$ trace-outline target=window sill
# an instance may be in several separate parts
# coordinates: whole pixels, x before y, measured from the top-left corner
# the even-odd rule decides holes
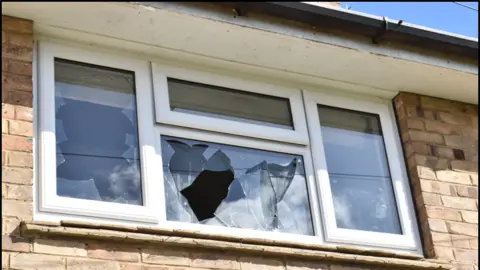
[[[317,245],[303,245],[277,241],[262,241],[246,238],[215,236],[193,231],[179,230],[168,230],[150,227],[109,225],[71,221],[56,222],[23,222],[21,226],[22,235],[29,237],[42,236],[43,235],[102,240],[143,243],[184,247],[227,250],[266,256],[279,256],[299,259],[318,260],[336,263],[346,263],[373,266],[392,267],[404,269],[452,269],[448,262],[436,260],[428,260],[418,256],[407,255],[381,251],[352,248]]]

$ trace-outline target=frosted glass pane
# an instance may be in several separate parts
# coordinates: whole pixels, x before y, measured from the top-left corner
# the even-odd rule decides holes
[[[176,111],[243,122],[282,128],[287,129],[293,129],[293,123],[290,110],[289,99],[259,94],[196,83],[168,78],[169,95],[171,110]]]

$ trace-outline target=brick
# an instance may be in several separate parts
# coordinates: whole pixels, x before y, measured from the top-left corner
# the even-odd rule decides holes
[[[397,107],[410,105],[411,106],[416,106],[420,105],[420,99],[418,95],[410,93],[402,92],[403,93],[399,93],[394,99],[395,103]]]
[[[476,204],[474,199],[468,198],[454,197],[448,196],[441,196],[442,203],[444,206],[456,209],[467,210],[477,210]]]
[[[456,194],[461,197],[476,198],[478,198],[478,188],[476,187],[468,186],[464,186],[458,185],[454,188],[456,189]]]
[[[455,188],[450,184],[437,181],[426,180],[424,179],[420,179],[420,182],[421,190],[425,192],[438,194],[445,195],[455,195],[456,193]]]
[[[33,56],[33,52],[32,48],[15,45],[11,44],[7,44],[4,52],[3,50],[2,53],[2,58],[11,59],[22,61],[32,61]]]
[[[28,107],[32,107],[33,98],[32,93],[27,92],[23,91],[14,90],[10,90],[4,94],[2,89],[2,102],[8,103],[8,104],[24,106]]]
[[[31,169],[17,168],[2,168],[2,181],[8,183],[18,184],[29,185],[33,184],[33,172]]]
[[[462,221],[462,219],[461,212],[458,210],[445,208],[443,207],[437,207],[427,206],[426,209],[427,216],[430,218],[446,220],[458,221]]]
[[[454,252],[455,258],[457,261],[470,262],[477,264],[478,264],[478,251],[459,249],[454,249],[453,252]]]
[[[422,142],[408,142],[404,144],[406,155],[406,157],[410,157],[413,154],[429,155],[430,153],[430,151],[428,145]]]
[[[120,261],[136,262],[140,261],[140,256],[139,249],[131,248],[121,248],[117,246],[113,247],[113,246],[104,245],[100,244],[89,244],[87,248],[88,253],[88,257],[92,258],[101,259]]]
[[[2,250],[2,269],[8,269],[9,263],[10,253],[7,252],[3,252]]]
[[[444,140],[442,136],[436,133],[431,133],[422,131],[418,131],[410,130],[409,133],[410,139],[413,141],[419,141],[432,143],[439,144],[443,144],[444,142]]]
[[[2,152],[2,166],[5,166],[6,164],[7,156],[7,152],[3,151]]]
[[[177,250],[165,249],[160,250],[158,249],[143,249],[142,252],[142,262],[156,264],[174,265],[183,266],[188,266],[191,264],[191,260],[189,252]]]
[[[459,125],[463,125],[467,126],[472,124],[472,122],[473,122],[471,117],[466,115],[453,114],[444,112],[439,112],[439,115],[440,119],[446,123],[451,124]]]
[[[19,18],[2,15],[2,33],[3,31],[10,32],[14,32],[26,34],[33,34],[33,22],[28,20],[20,19]]]
[[[15,117],[15,106],[8,104],[6,104],[2,103],[2,119],[14,119]]]
[[[15,217],[20,218],[26,218],[31,219],[32,215],[33,208],[31,202],[25,202],[13,200],[2,200],[2,217],[5,216]]]
[[[2,72],[6,72],[8,70],[8,66],[9,62],[8,60],[2,60]]]
[[[94,260],[89,259],[67,258],[67,269],[70,270],[117,270],[121,269],[119,263],[110,261]]]
[[[424,96],[420,96],[420,99],[422,107],[429,109],[438,110],[444,110],[448,111],[453,105],[453,102],[449,100],[432,97]]]
[[[454,234],[472,236],[478,237],[478,225],[474,224],[465,223],[453,222],[448,221],[446,223],[448,231],[449,232]]]
[[[433,232],[431,233],[433,244],[436,246],[442,246],[451,247],[452,245],[451,238],[449,234],[445,233],[439,233]]]
[[[464,137],[476,139],[478,140],[478,134],[479,136],[478,129],[473,127],[467,126],[460,126],[462,127],[457,127],[460,131],[460,135],[464,136]]]
[[[29,168],[33,168],[33,156],[31,153],[19,152],[10,152],[7,159],[7,166],[12,167]]]
[[[418,201],[424,202],[422,203],[426,205],[437,206],[442,206],[442,201],[441,203],[440,195],[423,192],[419,195],[420,198],[417,197]]]
[[[475,149],[471,148],[473,149],[465,149],[461,150],[463,151],[465,156],[465,160],[475,162],[479,163],[478,162],[478,153],[476,147]]]
[[[413,163],[408,162],[410,163],[408,164],[416,164],[417,166],[421,166],[428,167],[435,170],[444,170],[449,168],[448,160],[446,159],[439,158],[434,156],[427,156],[415,154],[411,157]]]
[[[120,270],[144,270],[151,269],[147,266],[142,266],[141,264],[125,263],[120,263]],[[158,268],[155,270],[163,270],[166,268],[164,267],[160,268],[159,266],[152,266],[152,270],[156,268]]]
[[[49,255],[26,253],[19,253],[15,254],[10,254],[10,265],[11,269],[34,270],[40,269],[45,270],[65,270],[65,261],[62,257]]]
[[[471,249],[478,250],[479,244],[478,242],[478,238],[472,238],[468,240],[470,241],[469,242]]]
[[[441,181],[460,184],[471,185],[471,181],[469,175],[465,173],[452,171],[446,170],[436,171],[436,176],[439,181]]]
[[[32,63],[23,61],[10,60],[8,63],[8,67],[7,70],[8,72],[13,74],[27,76],[31,78],[32,74]]]
[[[288,260],[286,264],[286,270],[329,270],[330,268],[329,266],[324,264],[318,263],[309,262],[297,261],[292,261]]]
[[[32,143],[30,138],[12,135],[3,135],[2,133],[2,150],[9,150],[27,152],[31,152],[32,150]]]
[[[33,246],[33,250],[35,253],[39,253],[59,255],[80,256],[87,256],[87,252],[84,243],[74,241],[70,241],[51,239],[41,239],[39,238],[34,240]]]
[[[4,82],[3,83],[2,87],[9,89],[19,90],[23,91],[32,92],[32,80],[31,76],[25,76],[12,74],[8,73]]]
[[[27,239],[15,236],[11,237],[7,235],[2,235],[2,250],[10,251],[25,252],[29,252],[31,249],[31,244]]]
[[[2,199],[5,198],[7,198],[7,189],[6,184],[2,183]]]
[[[423,130],[425,129],[423,120],[416,118],[408,118],[410,119],[406,119],[406,122],[407,128],[412,129]]]
[[[463,221],[470,223],[478,224],[478,212],[476,211],[461,211],[461,214]]]
[[[434,151],[432,154],[440,158],[453,159],[455,159],[454,152],[453,154],[453,149],[447,147],[441,146],[435,146]]]
[[[472,183],[473,186],[478,186],[478,174],[470,174],[470,176]]]
[[[461,235],[450,235],[451,239],[452,246],[454,247],[461,248],[465,248],[469,249],[470,247],[470,242],[469,240],[473,237]]]
[[[441,232],[445,233],[449,232],[445,221],[432,219],[430,219],[426,222],[428,222],[429,228],[432,231],[437,232]]]
[[[32,201],[33,199],[33,190],[32,186],[19,185],[11,184],[7,184],[6,187],[7,191],[7,195],[6,198],[9,199],[19,200]]]
[[[478,172],[478,163],[476,162],[466,161],[454,160],[452,161],[451,162],[451,166],[452,170],[467,172]]]
[[[11,32],[11,33],[8,34],[7,41],[8,44],[16,45],[29,48],[33,47],[33,39],[31,35],[29,34],[19,34]]]
[[[213,269],[240,269],[240,265],[236,257],[219,253],[209,252],[193,252],[192,257],[191,266],[196,267],[206,268]]]
[[[25,121],[32,122],[33,120],[33,109],[30,107],[19,106],[15,106],[15,119]]]
[[[239,260],[240,266],[242,270],[281,270],[285,269],[284,264],[282,260],[269,259],[258,257],[240,257]]]
[[[472,148],[478,148],[478,137],[477,140],[471,138],[467,138],[462,136],[452,135],[444,135],[445,142],[447,146],[449,146],[453,148],[467,148],[465,149]]]
[[[436,176],[434,171],[430,168],[422,166],[416,166],[416,170],[418,178],[428,179],[432,180],[436,180]]]
[[[7,119],[2,119],[2,134],[8,134],[9,132],[9,128],[8,130],[9,124]]]
[[[436,258],[447,260],[454,260],[455,258],[453,253],[453,249],[449,247],[444,247],[434,246],[434,253]]]
[[[9,123],[9,133],[13,135],[15,135],[31,137],[33,136],[33,124],[30,122],[22,121],[10,120]]]
[[[15,218],[2,218],[3,227],[2,230],[2,234],[4,234],[14,236],[19,236],[20,234],[20,220],[19,220]]]
[[[448,135],[458,135],[460,134],[459,127],[455,125],[448,124],[438,121],[434,121],[426,120],[425,123],[425,127],[426,131],[438,133]]]

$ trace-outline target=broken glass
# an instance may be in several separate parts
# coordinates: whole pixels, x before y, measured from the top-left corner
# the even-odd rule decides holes
[[[246,228],[267,231],[277,231],[300,234],[312,235],[313,231],[302,156],[245,148],[226,145],[165,136],[161,136],[162,150],[162,156],[164,163],[164,178],[168,220],[240,228]]]
[[[59,196],[119,203],[141,205],[142,203],[140,168],[135,101],[134,74],[129,72],[100,67],[55,58],[55,98],[57,170],[57,192]]]
[[[321,125],[322,135],[334,204],[337,227],[341,228],[397,234],[402,233],[398,215],[388,163],[379,119],[377,115],[351,111],[323,106],[318,106]]]

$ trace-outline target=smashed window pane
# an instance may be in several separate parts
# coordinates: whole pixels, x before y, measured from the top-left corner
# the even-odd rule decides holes
[[[293,130],[293,122],[290,109],[289,99],[278,97],[230,89],[209,85],[168,78],[168,87],[171,110],[180,112],[231,120]]]
[[[161,136],[167,215],[168,220],[188,222],[239,228],[245,228],[268,231],[277,231],[300,234],[313,235],[312,221],[310,211],[303,160],[301,156],[273,152],[177,138],[166,136]]]
[[[138,205],[142,204],[141,184],[136,111],[134,73],[130,72],[100,67],[55,58],[55,88],[57,175],[57,192],[58,196]]]
[[[337,226],[341,228],[380,232],[398,234],[402,234],[388,164],[379,117],[376,115],[322,106],[318,106],[323,141],[334,204]]]

